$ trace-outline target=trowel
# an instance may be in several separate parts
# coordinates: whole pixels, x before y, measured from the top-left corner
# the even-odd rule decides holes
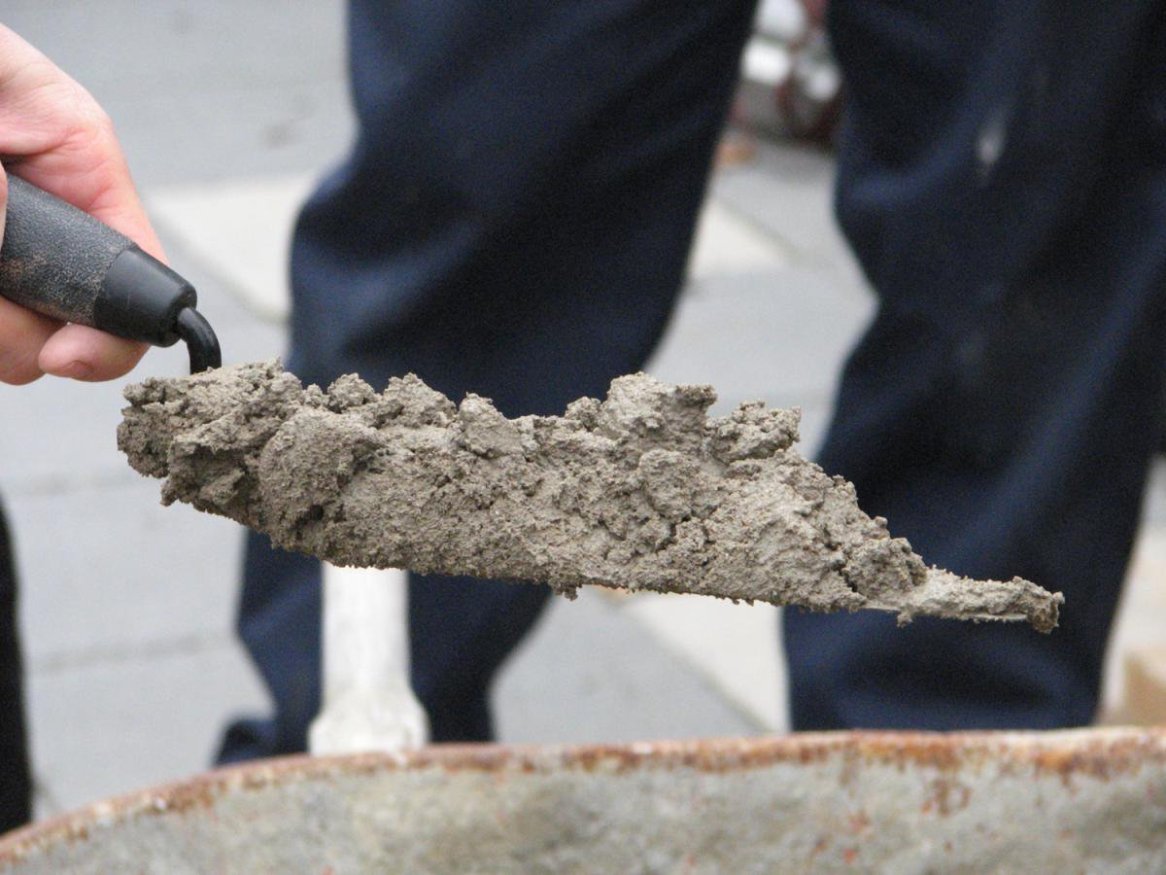
[[[123,235],[66,202],[9,173],[7,215],[0,255],[0,295],[29,309],[61,321],[86,325],[123,338],[168,347],[181,340],[188,346],[191,374],[221,367],[220,346],[213,329],[197,308],[197,294],[192,284]],[[323,634],[324,697],[322,710],[311,728],[310,739],[312,753],[339,753],[360,750],[397,750],[421,746],[429,733],[425,713],[409,687],[406,588],[403,572],[342,568],[324,563]]]
[[[29,309],[58,320],[92,327],[120,337],[168,348],[181,338],[188,346],[192,373],[221,366],[220,344],[206,319],[196,309],[197,295],[192,284],[137,246],[133,241],[66,202],[9,173],[7,216],[0,255],[0,294]]]

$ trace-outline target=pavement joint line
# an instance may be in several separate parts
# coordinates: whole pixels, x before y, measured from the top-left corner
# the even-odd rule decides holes
[[[98,645],[80,650],[59,652],[37,657],[27,660],[27,669],[32,675],[49,676],[79,669],[114,666],[141,660],[149,661],[193,656],[209,652],[225,646],[229,648],[236,646],[234,633],[212,633],[208,634],[193,634],[171,639],[147,641],[131,645]]]
[[[637,593],[626,590],[605,590],[596,594],[612,610],[644,631],[655,643],[681,662],[706,689],[756,733],[770,733],[774,728],[752,708],[740,700],[713,670],[691,651],[677,645],[648,620],[643,610],[643,604],[637,601]]]
[[[48,474],[25,478],[15,477],[4,481],[3,494],[11,498],[33,498],[56,497],[82,492],[134,486],[141,482],[141,478],[135,475],[128,467],[123,470],[121,466],[115,469],[111,466],[107,469],[86,473]]]
[[[756,234],[769,240],[775,247],[780,248],[782,256],[796,262],[800,254],[796,245],[767,225],[751,212],[737,205],[732,199],[710,188],[706,196],[706,202],[715,202],[720,209]],[[756,273],[774,273],[775,267],[767,269],[757,269]],[[727,173],[733,171],[719,171],[719,173]],[[775,269],[782,270],[781,266]]]
[[[806,268],[806,264],[790,262],[779,267],[763,268],[751,268],[738,271],[722,271],[686,279],[682,295],[689,299],[702,301],[725,300],[737,297],[747,299],[757,295],[757,290],[736,282],[726,287],[725,280],[762,279],[769,281],[774,289],[779,289],[785,279],[778,274],[784,274],[790,271],[801,271]],[[723,287],[714,290],[715,285]],[[814,268],[813,273],[821,272]]]
[[[710,697],[715,699],[736,716],[756,734],[769,734],[775,730],[763,718],[736,697],[713,671],[665,636],[646,619],[643,614],[634,609],[639,593],[625,589],[600,589],[580,596],[596,601],[605,611],[618,616],[634,625],[662,650],[681,663],[684,669],[704,690]]]

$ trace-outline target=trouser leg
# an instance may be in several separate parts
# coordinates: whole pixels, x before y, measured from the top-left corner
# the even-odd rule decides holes
[[[11,545],[3,514],[0,507],[0,834],[22,825],[31,819],[32,794],[25,721],[22,662],[18,630],[17,583]]]
[[[1091,722],[1096,711],[1105,648],[1136,524],[1146,471],[1160,426],[1155,395],[1162,367],[1161,301],[1146,301],[1103,317],[1104,331],[1087,338],[1100,314],[1090,306],[1043,311],[1048,320],[1035,334],[1002,326],[984,333],[983,355],[975,366],[962,359],[962,344],[925,336],[942,331],[890,313],[882,314],[848,366],[839,411],[821,458],[825,467],[854,479],[865,510],[889,518],[893,533],[906,535],[925,560],[980,578],[1026,577],[1065,594],[1061,626],[1047,637],[1024,626],[919,620],[900,630],[890,615],[815,616],[787,611],[784,626],[790,658],[792,716],[796,728],[890,727],[931,729],[1070,726]],[[934,393],[916,385],[915,375],[939,369],[954,383],[998,368],[998,374],[977,387],[948,385]],[[937,346],[940,363],[920,361],[925,346]],[[1047,364],[1023,360],[1039,349]]]
[[[351,156],[317,191],[299,218],[293,250],[292,370],[307,381],[325,384],[344,372],[357,372],[379,389],[392,376],[412,371],[456,399],[468,390],[492,398],[507,415],[560,412],[576,396],[604,394],[611,378],[641,368],[663,331],[677,294],[715,143],[731,96],[739,53],[748,32],[753,2],[660,4],[647,2],[474,4],[388,3],[355,0],[350,5],[350,58],[360,134]],[[539,613],[547,594],[540,588],[436,577],[410,580],[414,685],[430,712],[435,738],[489,738],[488,688],[494,671]],[[265,677],[280,671],[263,665],[286,659],[278,618],[285,613],[307,616],[317,611],[318,567],[253,547],[244,584],[243,638]],[[269,734],[282,739],[303,739],[305,715],[285,709],[275,688],[277,721],[298,724]],[[296,564],[294,588],[283,580],[287,563]]]
[[[785,616],[794,728],[897,727],[944,729],[991,727],[1044,728],[1088,723],[1096,712],[1105,648],[1135,530],[1148,467],[1159,431],[1166,272],[1166,168],[1160,158],[1164,126],[1152,116],[1163,96],[1160,15],[1145,4],[1113,8],[904,4],[878,7],[843,0],[833,6],[835,42],[850,84],[851,110],[840,154],[838,205],[841,222],[881,300],[878,315],[847,364],[821,463],[855,482],[863,509],[889,518],[892,533],[907,537],[925,560],[976,577],[1026,577],[1066,596],[1061,627],[1046,637],[1017,625],[973,625],[921,620],[900,631],[886,615],[820,617],[789,611]]]

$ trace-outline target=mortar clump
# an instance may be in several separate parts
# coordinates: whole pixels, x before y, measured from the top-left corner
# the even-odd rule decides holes
[[[747,402],[725,417],[707,416],[716,394],[710,386],[668,385],[641,373],[613,380],[606,401],[584,398],[570,404],[563,416],[505,418],[489,400],[470,393],[457,405],[413,375],[393,379],[380,395],[356,376],[341,377],[326,392],[297,380],[274,361],[209,371],[186,378],[154,379],[129,387],[117,442],[137,472],[163,479],[163,503],[181,501],[268,534],[276,545],[337,564],[542,582],[570,597],[583,584],[661,592],[691,593],[832,611],[870,608],[896,612],[903,623],[920,614],[975,620],[1026,620],[1043,632],[1055,627],[1062,598],[1026,581],[971,581],[926,565],[904,539],[890,536],[885,520],[861,512],[852,486],[797,454],[799,413]]]

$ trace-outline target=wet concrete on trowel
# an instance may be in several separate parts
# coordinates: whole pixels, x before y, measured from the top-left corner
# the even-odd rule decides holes
[[[130,387],[117,441],[137,472],[163,479],[163,502],[181,501],[268,534],[279,547],[311,554],[335,564],[542,582],[567,595],[588,584],[636,590],[698,594],[828,611],[876,609],[896,612],[901,623],[921,614],[969,620],[1026,620],[1043,632],[1055,627],[1062,598],[1025,580],[973,581],[926,565],[905,539],[890,536],[885,521],[860,511],[853,486],[799,456],[797,412],[747,402],[725,417],[707,416],[716,394],[710,386],[665,384],[643,374],[617,378],[604,401],[586,397],[570,404],[563,416],[506,418],[486,399],[470,393],[458,405],[412,375],[395,379],[379,394],[355,375],[343,376],[326,391],[301,383],[275,361],[227,368],[183,378],[152,379]]]

